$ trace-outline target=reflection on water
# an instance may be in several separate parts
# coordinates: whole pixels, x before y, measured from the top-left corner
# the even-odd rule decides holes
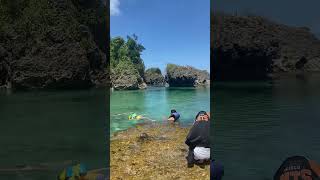
[[[181,113],[181,117],[180,121],[182,125],[184,124],[186,125],[192,123],[193,119],[198,111],[203,110],[209,111],[210,107],[210,92],[209,88],[166,88],[160,87],[156,88],[148,88],[147,90],[127,91],[116,91],[112,92],[111,97],[111,120],[110,124],[111,128],[111,133],[117,131],[126,129],[133,126],[139,121],[128,121],[128,115],[133,112],[144,116],[154,121],[159,122],[166,120],[170,113],[170,109],[175,109]]]
[[[242,179],[272,179],[275,172],[285,158],[294,155],[302,155],[320,162],[320,135],[318,130],[320,126],[320,113],[319,109],[320,95],[320,75],[313,75],[304,79],[293,77],[283,78],[273,82],[229,83],[216,83],[213,88],[214,110],[213,116],[215,120],[213,126],[213,154],[214,158],[222,162],[225,166],[225,180]]]

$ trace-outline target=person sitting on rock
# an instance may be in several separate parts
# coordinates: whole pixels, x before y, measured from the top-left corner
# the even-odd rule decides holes
[[[175,122],[180,118],[180,114],[174,109],[172,109],[171,112],[170,117],[169,115],[168,121],[172,121]]]
[[[203,111],[200,111],[196,116],[195,121],[186,138],[186,139],[185,143],[189,146],[189,150],[187,158],[186,156],[188,167],[193,167],[194,163],[204,163],[209,161],[210,159],[210,145],[209,138],[210,120],[210,116],[207,112]]]

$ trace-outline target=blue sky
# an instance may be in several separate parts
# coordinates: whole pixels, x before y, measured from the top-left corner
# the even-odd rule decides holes
[[[163,71],[167,63],[173,63],[181,65],[190,65],[197,68],[210,71],[210,0],[121,0],[110,0],[111,18],[111,26],[110,24],[111,37],[120,36],[125,37],[129,35],[135,34],[139,37],[138,41],[147,49],[141,54],[146,67],[159,67]]]

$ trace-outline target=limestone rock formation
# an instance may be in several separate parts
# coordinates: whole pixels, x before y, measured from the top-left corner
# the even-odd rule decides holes
[[[206,81],[210,79],[209,73],[207,71],[199,70],[195,68],[188,66],[180,66],[172,64],[168,64],[167,67],[167,72],[166,79],[170,87],[192,87],[202,85],[206,85]]]
[[[272,22],[264,18],[255,16],[235,16],[218,13],[212,14],[211,31],[211,50],[212,68],[214,80],[241,80],[268,79],[276,74],[283,73],[304,71],[305,72],[320,71],[320,41],[310,32],[308,28],[302,27],[292,27]]]
[[[154,86],[164,86],[165,84],[165,79],[161,72],[162,71],[158,68],[150,68],[146,70],[144,75],[146,84]]]

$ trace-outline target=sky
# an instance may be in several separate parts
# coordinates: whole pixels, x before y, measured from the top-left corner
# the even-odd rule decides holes
[[[142,58],[144,61],[146,68],[155,67],[159,67],[164,72],[166,64],[171,63],[182,65],[190,65],[197,68],[206,70],[210,72],[210,0],[122,0],[110,0],[110,12],[111,18],[110,27],[111,37],[119,36],[123,37],[134,34],[138,35],[138,41],[147,49],[142,52]]]
[[[320,37],[320,0],[210,0],[212,1],[211,5],[214,11],[217,11],[231,13],[237,12],[239,14],[253,14],[263,16],[268,18],[276,22],[281,23],[292,26],[301,27],[309,27],[314,34]]]

